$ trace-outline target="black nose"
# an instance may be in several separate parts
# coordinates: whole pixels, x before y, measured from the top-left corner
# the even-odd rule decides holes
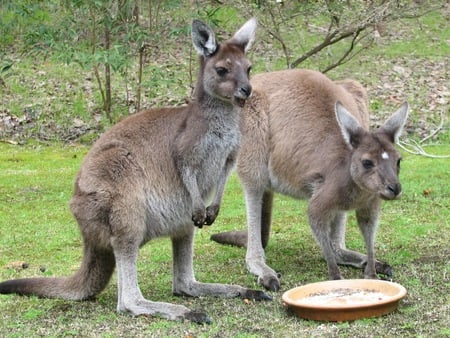
[[[387,186],[387,190],[395,196],[399,195],[401,192],[402,191],[401,184],[397,183],[393,184],[388,184]]]
[[[249,97],[250,96],[252,91],[252,87],[249,85],[245,85],[247,86],[241,86],[239,90],[241,94],[245,97]]]

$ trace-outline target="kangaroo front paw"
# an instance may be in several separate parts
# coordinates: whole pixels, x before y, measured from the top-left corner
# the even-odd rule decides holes
[[[209,324],[212,322],[211,320],[206,313],[200,311],[196,311],[194,310],[189,312],[184,315],[184,319],[194,322],[198,324]]]
[[[273,298],[266,294],[264,292],[259,290],[254,290],[248,289],[246,290],[239,296],[243,299],[247,299],[259,301],[271,301],[272,299]]]
[[[206,225],[210,225],[214,222],[218,215],[220,207],[219,205],[211,205],[206,208],[206,219],[204,223]]]
[[[192,215],[192,220],[194,223],[194,225],[200,228],[202,228],[205,223],[206,217],[206,209],[195,209]]]

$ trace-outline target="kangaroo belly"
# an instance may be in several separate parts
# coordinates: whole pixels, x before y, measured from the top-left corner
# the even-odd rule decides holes
[[[283,175],[282,173],[278,172],[271,167],[269,170],[271,189],[275,192],[295,198],[300,199],[309,199],[312,195],[317,186],[320,185],[323,180],[320,174],[317,174],[303,177],[292,173],[292,175]]]

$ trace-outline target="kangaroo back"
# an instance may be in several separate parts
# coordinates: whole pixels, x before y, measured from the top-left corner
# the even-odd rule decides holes
[[[259,277],[260,283],[270,290],[276,290],[280,287],[279,275],[265,264],[264,248],[268,240],[270,225],[273,193],[277,192],[297,198],[309,198],[308,217],[311,228],[327,262],[329,277],[333,279],[342,278],[336,264],[346,264],[358,267],[365,267],[365,278],[376,278],[376,272],[390,276],[392,272],[389,265],[375,261],[373,248],[375,231],[377,226],[380,199],[392,200],[400,196],[401,188],[398,178],[400,155],[394,146],[407,117],[408,108],[405,103],[378,131],[369,132],[368,94],[360,84],[354,80],[332,81],[321,73],[309,70],[286,70],[276,72],[260,74],[253,77],[254,99],[249,102],[244,114],[243,141],[238,161],[237,171],[244,190],[247,212],[248,236],[243,232],[231,232],[213,235],[212,239],[222,243],[240,245],[247,243],[246,261],[248,269]],[[367,246],[367,256],[345,248],[345,213],[352,209],[356,210],[357,218]]]
[[[238,171],[242,181],[251,181],[255,179],[255,170],[251,168],[253,161],[248,161],[247,156],[255,157],[260,154],[260,160],[267,168],[270,177],[270,172],[277,173],[270,178],[276,181],[273,185],[279,192],[299,198],[306,197],[305,192],[309,183],[305,178],[317,172],[316,168],[323,167],[325,156],[330,166],[337,164],[348,152],[336,119],[335,110],[336,101],[340,101],[355,118],[364,130],[369,130],[369,122],[368,101],[366,92],[362,85],[353,80],[347,80],[334,82],[321,73],[309,70],[298,69],[259,74],[252,77],[252,84],[254,88],[254,95],[266,104],[258,104],[257,115],[259,125],[255,128],[255,114],[247,109],[253,107],[252,100],[246,109],[242,146],[238,164]],[[292,159],[286,162],[286,154]],[[254,147],[263,148],[256,152]],[[258,135],[254,136],[256,128]],[[263,135],[260,130],[265,130]],[[255,137],[259,138],[257,142]]]

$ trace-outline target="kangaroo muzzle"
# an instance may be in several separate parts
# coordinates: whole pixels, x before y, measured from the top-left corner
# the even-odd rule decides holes
[[[396,199],[400,197],[402,193],[402,188],[400,183],[389,183],[391,184],[387,184],[384,191],[381,195],[381,199],[382,198],[385,200],[391,200]]]
[[[243,107],[245,105],[245,101],[251,96],[252,92],[252,88],[250,84],[245,85],[241,86],[240,86],[237,92],[234,96],[234,99],[237,104],[239,107]]]

